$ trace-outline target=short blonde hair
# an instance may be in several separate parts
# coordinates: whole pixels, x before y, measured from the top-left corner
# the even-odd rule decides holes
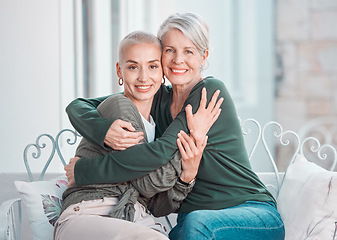
[[[125,36],[121,41],[119,45],[118,57],[119,61],[121,61],[124,55],[125,51],[125,49],[131,46],[139,44],[152,44],[157,45],[160,49],[161,51],[161,44],[158,38],[154,35],[153,34],[142,31],[134,31]]]

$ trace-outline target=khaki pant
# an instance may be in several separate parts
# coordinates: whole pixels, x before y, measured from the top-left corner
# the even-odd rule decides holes
[[[120,240],[168,240],[161,225],[155,222],[154,218],[148,214],[143,206],[138,201],[135,205],[135,215],[134,222],[108,217],[106,216],[118,202],[118,198],[105,198],[103,199],[88,201],[84,201],[80,203],[69,206],[61,215],[55,225],[54,236],[54,240],[87,240],[109,240],[113,239]]]

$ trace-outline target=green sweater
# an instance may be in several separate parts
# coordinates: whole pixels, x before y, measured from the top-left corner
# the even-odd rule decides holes
[[[263,184],[252,170],[245,147],[243,136],[234,104],[226,88],[222,82],[210,76],[194,86],[181,111],[173,121],[170,112],[170,104],[173,90],[169,87],[162,86],[155,96],[151,112],[156,124],[156,141],[133,146],[125,150],[93,159],[80,158],[75,166],[75,180],[77,185],[97,183],[117,183],[131,180],[145,175],[165,164],[173,157],[178,148],[176,144],[177,135],[180,130],[188,132],[185,113],[185,105],[192,104],[194,113],[198,109],[201,97],[201,91],[204,86],[207,90],[207,98],[209,102],[213,94],[218,88],[221,92],[219,96],[224,98],[221,108],[221,114],[208,133],[208,139],[199,168],[195,185],[181,205],[179,212],[187,212],[204,209],[221,209],[237,205],[249,200],[262,201],[271,201],[275,203],[274,199]],[[79,99],[72,102],[66,109],[74,128],[90,141],[103,145],[105,135],[113,120],[102,119],[96,110],[97,105],[105,98],[87,100]]]

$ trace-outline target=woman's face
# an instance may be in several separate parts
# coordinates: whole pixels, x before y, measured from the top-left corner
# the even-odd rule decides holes
[[[127,47],[124,52],[121,61],[116,64],[118,78],[123,78],[124,82],[124,94],[129,98],[136,104],[138,102],[150,100],[152,101],[154,95],[158,90],[161,84],[162,79],[163,75],[161,64],[161,51],[160,47],[154,44],[142,44],[137,44]]]
[[[172,29],[166,33],[162,40],[163,49],[162,58],[162,63],[164,74],[173,85],[179,85],[192,84],[193,86],[200,81],[201,77],[201,68],[207,57],[206,53],[203,57],[197,49],[197,48],[190,39],[187,38],[181,31],[176,29]]]

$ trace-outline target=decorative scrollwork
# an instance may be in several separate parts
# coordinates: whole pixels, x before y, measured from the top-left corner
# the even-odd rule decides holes
[[[249,123],[253,123],[253,124],[257,130],[257,135],[253,145],[250,151],[246,150],[249,152],[249,159],[251,159],[254,153],[261,138],[262,133],[261,129],[261,125],[256,121],[258,120],[252,119],[247,119],[242,122],[240,118],[240,123],[243,135],[248,135],[252,133],[253,131],[247,126]]]
[[[63,154],[62,155],[60,145],[59,143],[60,137],[63,133],[68,132],[72,133],[73,139],[67,138],[66,143],[69,145],[73,145],[77,143],[78,142],[78,138],[82,136],[77,132],[73,130],[69,129],[64,129],[58,133],[56,137],[56,149],[61,161],[64,166],[66,165]]]
[[[335,168],[337,161],[337,154],[336,149],[332,146],[328,144],[321,145],[318,139],[313,137],[308,137],[304,139],[301,145],[300,152],[303,155],[305,155],[304,151],[305,147],[305,143],[306,145],[309,141],[312,142],[312,143],[309,148],[312,153],[317,153],[318,160],[319,159],[323,161],[326,160],[328,156],[326,152],[331,152],[332,154],[332,161],[331,165],[329,169],[331,171]]]
[[[55,149],[56,147],[54,138],[51,135],[47,134],[43,134],[39,136],[38,137],[35,144],[30,144],[25,147],[23,155],[25,166],[30,179],[30,181],[34,181],[34,178],[30,169],[28,159],[28,151],[33,147],[37,151],[32,153],[32,157],[35,159],[39,159],[41,156],[41,149],[45,148],[47,146],[45,142],[41,143],[41,138],[46,137],[51,141],[52,147],[50,154],[46,163],[40,175],[38,180],[42,180],[43,177],[51,161],[55,154]]]
[[[268,158],[272,165],[274,171],[278,186],[276,188],[278,193],[281,185],[281,181],[279,177],[279,172],[277,167],[273,156],[270,149],[270,145],[268,146],[266,138],[266,129],[272,126],[276,127],[277,128],[273,133],[274,136],[279,139],[280,144],[284,146],[288,146],[290,144],[290,140],[287,137],[292,135],[296,140],[297,141],[297,145],[295,145],[295,149],[293,154],[291,158],[291,163],[295,158],[299,150],[300,146],[300,141],[299,137],[295,132],[291,131],[284,131],[282,127],[279,123],[272,121],[267,123],[266,123],[262,130],[262,140],[264,148],[267,152]]]

